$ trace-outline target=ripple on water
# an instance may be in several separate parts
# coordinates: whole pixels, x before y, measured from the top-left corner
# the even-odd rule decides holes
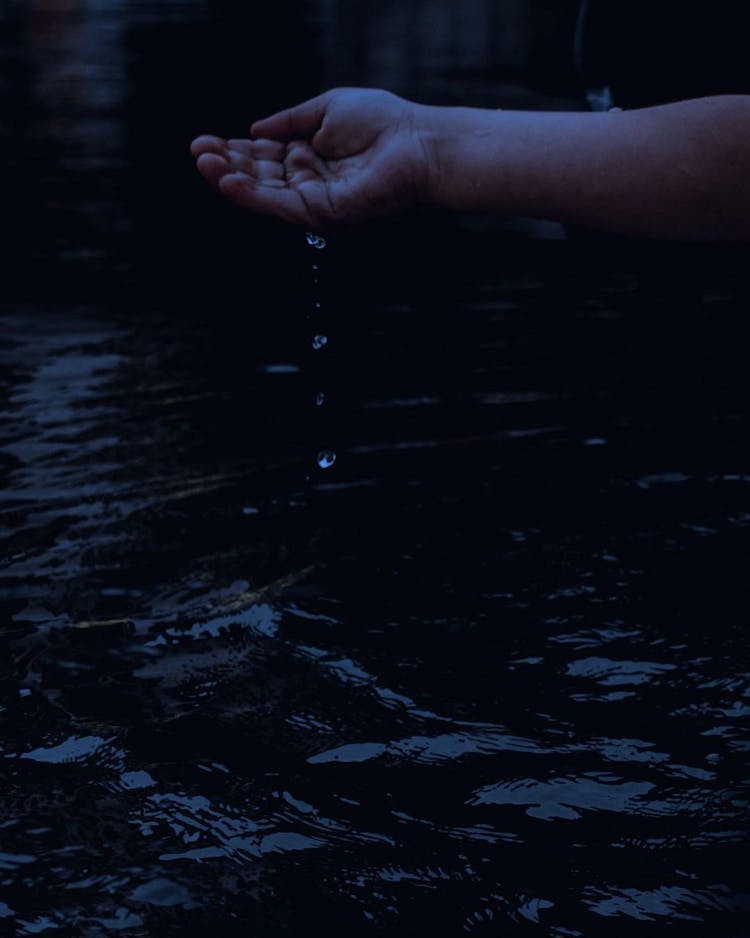
[[[606,890],[589,886],[584,893],[584,900],[593,913],[606,918],[623,917],[645,922],[654,922],[662,919],[701,923],[707,912],[729,912],[750,906],[750,897],[734,897],[729,888],[720,884],[713,884],[711,890],[692,889],[679,885],[661,885],[651,889],[621,888],[611,887]]]
[[[532,779],[519,779],[486,786],[475,793],[470,803],[477,806],[490,805],[513,805],[526,806],[526,814],[531,817],[549,820],[554,818],[569,819],[579,819],[584,811],[604,811],[638,813],[640,799],[654,789],[654,784],[649,782],[627,782],[616,776],[600,774],[593,774],[575,778],[555,778],[548,781],[539,781]]]
[[[614,660],[593,656],[572,661],[567,667],[567,672],[570,676],[591,678],[603,686],[636,685],[643,684],[656,680],[661,676],[677,669],[675,664],[642,661]]]

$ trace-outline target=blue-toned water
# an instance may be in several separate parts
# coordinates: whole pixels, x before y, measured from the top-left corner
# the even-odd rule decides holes
[[[246,219],[215,203],[186,169],[157,202],[145,142],[158,123],[151,111],[135,110],[112,137],[111,106],[78,102],[39,112],[23,138],[43,155],[45,201],[30,205],[23,267],[11,270],[0,314],[2,398],[0,797],[0,932],[15,935],[369,935],[720,936],[749,934],[748,803],[750,452],[744,324],[748,293],[741,253],[525,241],[488,226],[423,218],[331,239],[320,256],[319,312],[309,320],[311,250],[297,232]],[[166,13],[141,4],[119,40],[131,72],[112,79],[129,101],[170,98],[151,78],[168,38],[178,63],[206,39],[187,14],[165,31]],[[80,35],[69,11],[43,34],[57,41]],[[50,119],[83,121],[61,153]],[[194,199],[194,216],[172,215],[180,197]],[[313,464],[329,448],[336,460],[323,472]],[[330,336],[325,349],[311,349],[313,334]],[[59,50],[29,61],[60,63]]]

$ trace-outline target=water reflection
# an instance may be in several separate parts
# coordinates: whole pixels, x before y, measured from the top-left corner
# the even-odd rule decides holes
[[[738,520],[748,491],[732,446],[713,452],[711,474],[699,471],[700,443],[675,472],[652,471],[659,452],[647,447],[648,428],[597,415],[620,454],[637,449],[641,459],[625,478],[620,461],[581,462],[577,384],[542,380],[545,355],[525,384],[547,390],[499,395],[488,410],[481,392],[444,400],[443,461],[425,464],[419,447],[384,445],[382,457],[355,455],[370,435],[384,432],[377,415],[407,399],[397,377],[369,386],[367,399],[383,405],[339,413],[335,432],[348,441],[345,476],[311,491],[304,513],[295,507],[304,460],[267,436],[248,449],[229,437],[207,449],[201,439],[228,401],[227,386],[195,364],[203,333],[181,329],[178,316],[141,320],[80,310],[52,315],[29,311],[6,315],[8,386],[3,584],[9,688],[3,699],[4,863],[9,886],[3,913],[22,931],[57,926],[156,927],[157,921],[207,921],[230,895],[239,922],[259,918],[269,930],[328,914],[361,932],[378,923],[405,935],[419,922],[446,919],[471,930],[536,924],[559,934],[592,932],[603,918],[627,935],[675,918],[696,929],[738,918],[747,808],[742,789],[747,678],[736,612],[743,582],[722,574],[745,527]],[[731,594],[708,632],[688,590],[664,594],[664,585],[697,570]],[[278,374],[258,369],[233,407],[240,413],[274,405]],[[550,406],[558,409],[555,435],[507,434],[498,460],[496,420],[548,422]],[[426,419],[442,395],[428,392],[407,402]],[[480,421],[472,441],[456,436],[455,422]],[[287,897],[282,909],[268,904],[269,889]],[[64,889],[53,901],[51,871]],[[300,869],[315,888],[299,890]],[[465,374],[470,389],[483,373]]]

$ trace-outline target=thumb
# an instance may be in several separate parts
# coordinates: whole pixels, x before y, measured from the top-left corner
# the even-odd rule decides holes
[[[295,139],[309,139],[318,131],[322,123],[332,92],[326,92],[299,105],[279,112],[271,116],[254,122],[250,129],[252,136],[266,138],[279,141],[287,141]]]

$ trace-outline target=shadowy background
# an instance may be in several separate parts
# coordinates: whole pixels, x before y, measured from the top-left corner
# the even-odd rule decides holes
[[[584,106],[571,55],[577,0],[388,0],[289,0],[267,4],[211,0],[144,2],[139,0],[5,0],[0,11],[0,184],[6,232],[3,266],[5,290],[17,295],[85,298],[148,289],[150,295],[215,296],[218,279],[240,292],[259,287],[247,258],[260,253],[271,270],[293,233],[265,219],[252,218],[220,202],[198,176],[188,152],[189,141],[201,132],[243,136],[252,120],[337,85],[379,86],[414,99],[434,103],[543,108]]]

